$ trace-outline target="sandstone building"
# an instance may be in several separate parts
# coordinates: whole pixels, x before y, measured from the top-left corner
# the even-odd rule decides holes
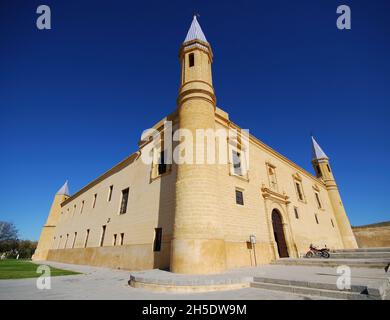
[[[242,143],[241,129],[229,119],[229,114],[217,107],[212,80],[212,68],[213,56],[211,48],[195,16],[180,50],[181,78],[176,110],[153,126],[154,130],[159,133],[161,143],[154,145],[151,139],[139,141],[139,150],[71,196],[66,183],[56,194],[46,223],[43,228],[34,259],[56,261],[131,269],[166,268],[179,273],[218,273],[230,268],[268,263],[280,257],[296,257],[305,253],[310,243],[331,248],[356,248],[357,244],[341,200],[328,157],[312,137],[315,177],[250,134],[248,146]],[[147,165],[141,155],[148,149],[161,158],[165,149],[164,145],[170,136],[163,125],[167,121],[173,121],[173,131],[183,128],[194,134],[197,129],[225,130],[234,129],[240,134],[235,142],[228,139],[226,148],[230,161],[225,164],[167,164],[156,161]]]

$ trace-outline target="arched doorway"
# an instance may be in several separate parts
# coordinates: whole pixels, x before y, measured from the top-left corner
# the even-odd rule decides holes
[[[279,255],[280,258],[289,257],[287,246],[284,233],[282,220],[280,212],[276,209],[275,208],[272,212],[272,221],[274,236],[276,242]]]

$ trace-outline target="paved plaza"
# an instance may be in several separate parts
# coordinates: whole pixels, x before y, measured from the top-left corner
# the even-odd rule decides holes
[[[58,268],[80,272],[82,275],[51,277],[51,290],[38,290],[36,284],[37,279],[0,280],[0,299],[4,300],[11,299],[35,299],[39,300],[54,299],[86,299],[147,300],[160,299],[169,300],[198,299],[226,299],[249,300],[257,299],[270,300],[297,300],[308,299],[304,297],[281,292],[276,292],[251,288],[246,288],[238,290],[189,294],[159,293],[152,292],[142,289],[137,289],[129,286],[128,282],[130,275],[130,271],[119,270],[97,267],[65,264],[54,262],[45,262],[45,264]]]
[[[244,288],[236,290],[198,293],[176,293],[154,292],[129,286],[128,281],[134,272],[97,267],[66,264],[54,262],[46,262],[44,263],[57,268],[75,271],[83,273],[79,275],[51,277],[51,290],[39,290],[36,285],[37,279],[0,280],[0,299],[4,300],[11,299],[36,299],[40,300],[53,299],[122,299],[139,300],[162,299],[166,300],[199,299],[223,299],[246,300],[292,300],[315,299],[325,299],[324,297],[296,294],[256,288]],[[284,279],[291,278],[298,279],[315,280],[321,277],[330,283],[335,283],[337,275],[335,268],[308,267],[268,265],[260,267],[239,269],[228,272],[225,276],[230,277],[263,276]],[[382,269],[365,269],[359,268],[352,270],[352,282],[356,284],[363,283],[373,286],[389,277]],[[143,276],[153,276],[170,277],[171,275],[158,270],[142,271]]]

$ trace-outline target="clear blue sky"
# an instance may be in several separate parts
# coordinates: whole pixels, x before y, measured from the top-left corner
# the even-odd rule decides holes
[[[390,1],[341,0],[205,1],[136,1],[118,0],[106,1],[86,0],[40,1],[2,0],[0,7],[0,220],[14,221],[22,238],[38,239],[55,193],[67,178],[73,193],[136,150],[141,132],[175,109],[180,73],[177,55],[180,44],[184,39],[194,11],[200,12],[199,21],[214,50],[213,76],[219,106],[228,112],[232,120],[304,168],[312,172],[310,136],[311,130],[329,157],[352,224],[357,225],[390,220],[389,196],[390,40]],[[352,12],[352,31],[339,31],[336,27],[336,7],[342,4],[350,4]],[[38,4],[49,4],[52,11],[52,31],[39,31],[35,26]]]

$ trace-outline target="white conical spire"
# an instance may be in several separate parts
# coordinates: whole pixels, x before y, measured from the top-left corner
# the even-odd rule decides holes
[[[325,153],[321,148],[317,142],[312,135],[312,155],[313,159],[328,159],[327,155]]]
[[[207,40],[197,20],[196,15],[194,15],[193,18],[190,28],[184,41],[184,43],[187,42],[194,40],[200,40],[204,42],[207,42]]]
[[[62,187],[58,190],[56,194],[59,195],[65,195],[69,196],[70,195],[69,191],[68,182],[67,180]]]

